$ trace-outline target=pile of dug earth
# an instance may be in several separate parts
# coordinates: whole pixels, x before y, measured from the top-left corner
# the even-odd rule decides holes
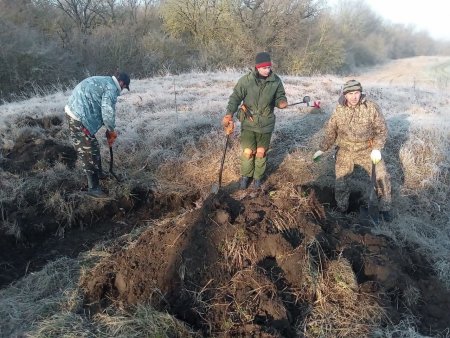
[[[441,332],[449,327],[450,295],[436,277],[427,261],[412,249],[398,248],[386,237],[373,235],[370,229],[343,224],[329,215],[317,198],[314,190],[297,187],[286,187],[278,190],[252,192],[242,196],[237,193],[221,192],[209,196],[201,207],[160,223],[143,233],[137,241],[101,262],[87,274],[83,282],[87,306],[93,314],[116,302],[126,307],[140,303],[151,304],[158,309],[169,312],[206,336],[315,337],[340,332],[341,337],[367,337],[376,327],[399,323],[407,312],[418,319],[417,327],[425,334]]]

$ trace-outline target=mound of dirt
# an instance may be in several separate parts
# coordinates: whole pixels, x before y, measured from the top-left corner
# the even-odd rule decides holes
[[[72,145],[67,143],[68,129],[62,125],[62,121],[57,115],[40,118],[26,116],[16,119],[10,128],[20,130],[16,138],[13,133],[8,134],[8,142],[0,142],[0,150],[5,157],[0,156],[0,191],[4,193],[0,206],[0,260],[2,267],[0,271],[0,288],[15,281],[28,273],[38,270],[51,260],[61,256],[75,257],[81,252],[91,247],[99,241],[114,238],[128,232],[141,220],[151,220],[182,208],[191,208],[199,197],[198,192],[181,193],[154,191],[152,183],[128,182],[126,190],[118,192],[114,199],[103,201],[94,201],[86,198],[83,192],[84,176],[81,181],[78,176],[72,177],[65,169],[49,170],[57,163],[65,164],[69,170],[75,165],[77,155]],[[108,187],[110,180],[105,179],[101,185]]]
[[[341,224],[324,210],[313,191],[306,192],[300,189],[289,191],[254,191],[243,195],[223,193],[209,196],[201,208],[162,223],[144,233],[133,245],[118,252],[94,268],[82,282],[85,293],[86,306],[94,313],[107,307],[113,301],[126,306],[142,303],[150,303],[159,309],[168,311],[207,335],[278,337],[317,336],[326,327],[342,333],[342,337],[366,337],[374,325],[400,322],[403,313],[410,311],[419,319],[418,327],[425,333],[440,332],[448,327],[450,308],[450,295],[438,281],[428,263],[413,250],[401,250],[385,237],[372,235],[369,229]]]
[[[62,122],[61,119],[55,116],[50,116],[39,119],[28,116],[15,120],[15,128],[23,128],[21,133],[13,143],[12,149],[1,149],[4,154],[4,159],[0,164],[3,169],[13,173],[22,173],[31,171],[41,161],[43,166],[53,165],[57,162],[61,162],[70,168],[74,167],[77,157],[75,149],[70,145],[62,144],[54,139],[53,136],[61,131]],[[44,131],[42,133],[38,130],[30,127],[38,127]]]

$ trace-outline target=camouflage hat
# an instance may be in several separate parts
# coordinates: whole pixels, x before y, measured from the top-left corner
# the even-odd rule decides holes
[[[362,88],[361,83],[355,80],[350,80],[346,82],[343,87],[343,93],[344,95],[350,92],[357,91],[358,91],[362,92]]]

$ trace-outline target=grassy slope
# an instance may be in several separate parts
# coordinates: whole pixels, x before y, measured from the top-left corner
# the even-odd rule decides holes
[[[399,60],[382,68],[358,76],[368,94],[380,104],[388,120],[390,139],[384,154],[392,177],[395,220],[389,228],[380,228],[375,230],[405,244],[412,243],[432,261],[442,280],[450,287],[450,240],[448,230],[450,216],[449,205],[449,135],[448,131],[450,99],[448,92],[449,60],[436,58],[418,58],[409,60]],[[156,182],[156,188],[172,191],[200,190],[206,195],[216,178],[224,142],[220,121],[233,86],[243,71],[230,71],[214,73],[193,73],[132,81],[131,90],[119,98],[117,120],[119,136],[115,150],[115,160],[118,168],[125,170],[131,182]],[[58,336],[139,336],[139,332],[150,332],[158,325],[163,327],[162,332],[178,331],[187,333],[186,329],[172,318],[141,307],[132,313],[124,313],[116,309],[92,321],[77,313],[81,304],[77,280],[83,270],[80,266],[89,266],[97,252],[84,254],[79,260],[60,260],[51,264],[43,271],[27,276],[16,284],[0,291],[0,317],[5,318],[0,327],[1,335],[16,335],[27,331],[31,337]],[[304,175],[304,181],[315,181],[321,174],[321,184],[332,184],[332,170],[328,167],[315,167],[311,173],[311,158],[321,137],[321,128],[334,107],[341,85],[346,79],[329,76],[307,78],[282,76],[290,102],[300,101],[304,94],[321,101],[325,114],[310,114],[309,110],[297,106],[283,111],[277,111],[278,118],[270,155],[272,163],[289,171],[294,175]],[[1,147],[8,148],[25,129],[16,127],[12,121],[19,116],[41,117],[51,114],[63,117],[63,107],[70,92],[66,92],[0,106]],[[224,174],[224,185],[238,180],[239,146],[236,136],[228,153]],[[24,179],[1,172],[2,178],[8,179],[0,195],[0,202],[10,202],[21,193],[18,187]],[[386,337],[398,330],[412,337],[419,336],[407,322],[402,327],[389,329],[383,333]],[[112,195],[122,195],[127,187],[109,187]],[[149,328],[149,317],[157,319],[155,326]],[[39,293],[32,286],[41,283]],[[106,147],[102,146],[103,156],[107,158]],[[55,170],[65,172],[65,168],[59,166]],[[78,166],[75,173],[82,174]],[[67,142],[62,134],[60,141]],[[419,82],[418,77],[427,79]]]

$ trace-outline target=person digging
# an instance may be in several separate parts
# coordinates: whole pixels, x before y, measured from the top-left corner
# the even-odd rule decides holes
[[[99,144],[95,135],[103,125],[106,127],[106,136],[108,144],[111,148],[117,137],[115,129],[115,119],[117,98],[125,87],[129,91],[130,79],[129,74],[121,73],[116,76],[95,76],[89,77],[80,82],[74,89],[65,107],[65,111],[68,121],[71,141],[81,161],[83,170],[87,176],[88,188],[87,195],[93,198],[107,198],[107,194],[102,191],[99,184],[99,179],[106,177],[102,169]]]
[[[253,188],[260,188],[266,168],[267,158],[267,151],[269,147],[272,134],[275,124],[274,107],[282,109],[287,108],[287,101],[284,87],[281,80],[272,70],[272,64],[270,55],[266,52],[261,52],[256,55],[255,62],[255,66],[253,70],[240,78],[234,88],[227,105],[227,112],[222,121],[226,134],[232,133],[234,129],[233,115],[238,111],[237,117],[241,123],[241,128],[240,143],[243,151],[241,157],[241,166],[240,170],[241,176],[239,185],[241,189],[246,189],[253,178]]]
[[[335,197],[339,211],[346,213],[348,208],[350,192],[348,181],[355,165],[360,165],[370,176],[372,168],[372,162],[375,166],[377,191],[380,198],[379,202],[380,216],[387,222],[392,221],[391,208],[391,188],[390,177],[386,169],[381,153],[387,138],[388,131],[386,123],[379,106],[373,102],[365,98],[360,82],[351,79],[344,84],[342,94],[339,99],[339,103],[333,112],[325,127],[325,135],[320,145],[320,149],[314,153],[313,160],[317,161],[324,153],[334,145],[339,146],[336,154],[335,171],[336,176],[335,187]]]

